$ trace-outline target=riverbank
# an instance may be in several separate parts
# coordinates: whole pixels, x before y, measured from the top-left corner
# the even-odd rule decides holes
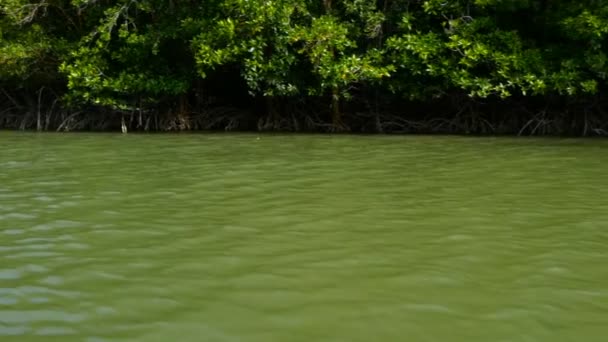
[[[287,101],[279,102],[272,108],[255,102],[204,106],[187,105],[180,108],[170,107],[151,109],[130,108],[124,111],[98,107],[71,108],[61,105],[59,99],[52,101],[8,106],[5,102],[4,110],[0,110],[0,129],[67,132],[72,131],[155,132],[202,131],[337,133],[398,134],[449,134],[539,136],[608,136],[608,117],[601,106],[572,105],[560,107],[497,101],[482,103],[471,101],[457,106],[444,101],[432,103],[394,103],[372,106],[368,103],[345,103],[338,122],[332,115],[331,109],[322,105],[322,101],[311,101],[303,106]]]
[[[48,131],[237,131],[411,133],[443,134],[603,136],[608,134],[608,73],[608,30],[603,29],[608,5],[595,1],[574,2],[561,6],[524,2],[509,4],[499,1],[472,3],[429,1],[327,1],[321,2],[249,0],[245,2],[221,0],[203,6],[197,2],[128,1],[119,3],[94,1],[58,2],[15,0],[0,4],[0,128]]]

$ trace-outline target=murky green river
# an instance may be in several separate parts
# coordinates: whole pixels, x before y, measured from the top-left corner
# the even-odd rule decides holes
[[[200,135],[29,134],[0,132],[0,341],[303,341],[608,341],[608,141],[590,140],[422,137]]]

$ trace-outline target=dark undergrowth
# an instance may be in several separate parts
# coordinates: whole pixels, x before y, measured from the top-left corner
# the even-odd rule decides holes
[[[458,134],[481,135],[558,136],[608,136],[608,121],[607,102],[599,97],[572,102],[562,97],[550,97],[501,100],[472,100],[465,96],[457,96],[426,102],[395,101],[377,97],[372,101],[366,97],[356,98],[341,105],[341,121],[339,126],[332,121],[332,111],[325,105],[328,99],[322,98],[293,99],[289,98],[275,98],[258,101],[254,99],[231,102],[208,99],[202,101],[179,101],[152,108],[133,108],[126,110],[120,110],[97,107],[68,107],[55,92],[41,88],[31,96],[24,92],[14,92],[0,91],[0,128],[14,130],[56,131],[60,132],[77,131],[165,132],[186,131],[237,131],[280,132],[398,134]]]

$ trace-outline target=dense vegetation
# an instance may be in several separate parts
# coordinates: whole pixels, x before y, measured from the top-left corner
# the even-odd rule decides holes
[[[298,0],[0,0],[0,127],[50,129],[118,129],[122,126],[132,130],[234,129],[390,132],[444,132],[599,135],[608,132],[608,115],[604,113],[608,70],[608,2],[600,0],[324,0],[320,1]]]

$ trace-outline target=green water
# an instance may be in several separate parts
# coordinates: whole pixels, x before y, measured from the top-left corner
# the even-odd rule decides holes
[[[608,334],[608,141],[594,140],[413,137],[207,135],[48,135],[0,133],[0,341],[464,341],[606,341]]]

